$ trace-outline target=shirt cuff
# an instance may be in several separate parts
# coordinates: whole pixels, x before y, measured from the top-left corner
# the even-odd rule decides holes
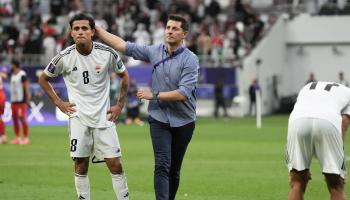
[[[135,44],[128,41],[126,43],[124,55],[125,54],[126,56],[130,56],[128,57],[132,56],[132,54]]]

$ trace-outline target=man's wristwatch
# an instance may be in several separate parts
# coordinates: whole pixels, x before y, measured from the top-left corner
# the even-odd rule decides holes
[[[158,100],[159,91],[155,93],[153,93],[152,101],[153,100]]]

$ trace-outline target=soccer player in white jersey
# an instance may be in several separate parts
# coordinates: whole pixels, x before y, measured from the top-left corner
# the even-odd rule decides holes
[[[289,118],[287,142],[287,155],[286,155],[288,167],[290,174],[290,190],[288,200],[302,200],[308,183],[311,178],[310,169],[311,160],[314,155],[318,159],[327,184],[331,200],[346,200],[344,189],[346,172],[345,165],[345,158],[343,146],[343,141],[349,123],[350,107],[350,88],[340,84],[331,82],[311,82],[304,86],[300,91],[294,108]]]
[[[5,129],[5,125],[2,119],[2,115],[4,114],[6,99],[6,95],[4,89],[3,82],[3,78],[6,78],[6,73],[5,71],[1,71],[0,74],[0,144],[2,144],[7,143],[7,139]]]
[[[78,199],[90,200],[90,189],[88,175],[89,158],[92,157],[92,162],[105,161],[110,171],[112,179],[112,184],[118,200],[128,200],[129,193],[126,178],[123,171],[121,163],[121,150],[114,122],[120,114],[124,105],[128,87],[129,77],[126,69],[116,51],[105,45],[92,41],[95,31],[95,27],[94,20],[88,14],[77,14],[70,20],[71,34],[75,44],[67,48],[53,58],[47,66],[39,79],[40,85],[55,105],[63,112],[69,116],[70,147],[71,155],[75,163],[75,183]],[[111,106],[109,98],[110,84],[110,79],[109,72],[113,70],[120,76],[120,92],[119,97],[115,105]],[[69,102],[63,101],[54,91],[49,81],[53,78],[62,75],[67,88]]]
[[[30,102],[30,97],[29,82],[25,71],[21,70],[20,65],[18,60],[12,60],[10,64],[11,68],[10,89],[11,87],[10,94],[11,104],[12,118],[14,125],[14,130],[16,137],[12,140],[11,144],[29,144],[28,130],[27,113],[27,107]],[[21,140],[20,133],[20,124],[22,125],[23,133],[23,137]]]

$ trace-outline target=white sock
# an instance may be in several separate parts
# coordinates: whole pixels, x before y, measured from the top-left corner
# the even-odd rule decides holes
[[[129,200],[129,195],[127,183],[126,178],[124,174],[125,173],[120,173],[122,174],[111,174],[112,180],[112,182],[113,188],[116,194],[118,200]]]
[[[83,175],[75,174],[75,185],[77,193],[78,199],[81,200],[90,200],[90,188],[88,175]]]

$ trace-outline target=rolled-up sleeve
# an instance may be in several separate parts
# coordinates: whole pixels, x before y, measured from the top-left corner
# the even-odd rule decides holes
[[[130,56],[137,60],[146,61],[144,62],[149,62],[150,60],[150,46],[146,45],[141,45],[134,43],[130,42],[126,42],[126,46],[125,53],[126,56]]]
[[[190,57],[186,62],[183,70],[181,75],[181,79],[179,83],[179,86],[177,90],[179,92],[186,97],[189,99],[194,95],[192,95],[195,90],[199,74],[199,63],[197,58],[195,57]]]

